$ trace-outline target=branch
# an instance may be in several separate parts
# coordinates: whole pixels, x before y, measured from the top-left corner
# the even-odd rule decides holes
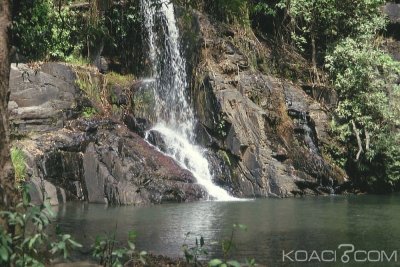
[[[366,141],[366,145],[365,146],[367,152],[370,148],[370,133],[366,130],[365,131]]]
[[[352,124],[354,133],[357,139],[358,146],[359,150],[356,157],[356,161],[358,161],[362,152],[363,152],[362,142],[360,136],[360,131],[357,129],[355,124],[353,120],[351,122]]]

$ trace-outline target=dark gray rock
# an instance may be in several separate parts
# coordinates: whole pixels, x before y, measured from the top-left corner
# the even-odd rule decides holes
[[[113,104],[118,106],[127,105],[129,101],[129,97],[128,94],[124,88],[118,85],[112,85],[110,89],[110,96],[109,103]]]
[[[166,152],[166,145],[164,140],[162,136],[159,132],[152,130],[150,130],[147,135],[147,141],[148,141],[153,145],[156,147],[158,147],[161,151]]]
[[[43,70],[34,70],[23,64],[16,65],[12,64],[10,76],[10,90],[11,92],[9,105],[11,129],[13,134],[18,135],[23,135],[33,131],[34,132],[38,131],[45,132],[60,129],[63,127],[65,120],[68,116],[67,112],[75,107],[78,96],[78,91],[74,83],[75,76],[71,69],[65,65],[58,63],[48,63],[43,66]]]
[[[346,177],[344,173],[323,159],[319,151],[319,144],[327,139],[327,129],[329,116],[318,101],[305,93],[303,89],[291,84],[263,74],[249,67],[249,60],[239,48],[204,16],[198,14],[200,28],[203,40],[207,40],[207,46],[202,46],[199,68],[195,71],[196,75],[195,80],[200,80],[192,91],[196,112],[200,123],[213,131],[208,132],[212,138],[221,140],[213,148],[214,154],[210,156],[210,163],[215,170],[214,176],[216,182],[237,196],[248,197],[285,197],[299,194],[324,193],[323,187],[331,181],[341,183]],[[326,95],[325,101],[331,103],[335,102],[335,95]],[[221,164],[229,166],[230,172],[223,171]]]
[[[99,203],[141,205],[154,203],[194,201],[207,197],[204,189],[196,183],[195,179],[190,172],[184,170],[172,159],[166,156],[149,144],[138,135],[129,131],[126,127],[118,123],[110,121],[93,121],[77,120],[70,123],[67,128],[62,129],[48,133],[33,134],[28,138],[18,141],[14,145],[23,148],[27,159],[32,198],[36,203],[41,201],[45,198],[50,198],[51,204],[56,205],[71,200],[83,200],[93,203]],[[90,135],[86,130],[88,125],[96,124],[97,131]]]
[[[389,2],[388,4],[387,2],[383,8],[384,13],[389,17],[391,23],[400,23],[400,4],[392,2]]]
[[[145,137],[145,133],[151,128],[151,125],[149,121],[143,118],[137,118],[135,117],[131,114],[125,114],[123,118],[123,120],[125,124],[131,131],[135,132],[141,136],[143,138]]]
[[[80,200],[97,203],[144,205],[154,203],[195,201],[207,197],[204,189],[199,186],[191,173],[183,169],[173,160],[148,143],[142,138],[151,125],[148,120],[134,117],[130,115],[125,116],[125,122],[133,132],[120,122],[109,119],[79,119],[79,114],[85,98],[75,86],[76,75],[68,66],[58,63],[47,63],[36,71],[23,64],[13,65],[10,79],[11,91],[11,99],[9,107],[14,134],[25,136],[21,140],[15,141],[14,145],[23,149],[26,158],[27,174],[27,182],[30,186],[30,193],[34,203],[39,203],[48,198],[53,206],[72,200]],[[118,99],[114,104],[126,104],[128,100]],[[146,93],[141,101],[148,100]],[[121,92],[121,98],[126,97],[125,92]],[[90,106],[89,102],[83,105]]]

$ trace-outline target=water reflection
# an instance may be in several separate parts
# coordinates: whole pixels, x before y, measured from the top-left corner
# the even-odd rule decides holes
[[[181,246],[184,242],[186,232],[204,236],[214,256],[220,256],[220,245],[212,243],[228,236],[234,222],[248,225],[248,232],[238,232],[236,237],[238,250],[235,254],[235,258],[240,259],[255,257],[260,262],[275,266],[285,266],[282,262],[282,249],[287,251],[296,249],[311,250],[336,249],[340,243],[350,243],[361,249],[395,250],[400,248],[400,241],[395,237],[400,236],[400,198],[396,196],[372,196],[350,197],[333,196],[312,198],[278,200],[274,199],[258,200],[250,202],[205,202],[185,204],[172,204],[149,207],[106,207],[102,205],[71,203],[58,208],[58,222],[64,231],[73,233],[77,239],[87,245],[93,242],[95,236],[102,233],[116,231],[117,239],[126,240],[127,231],[135,228],[139,234],[137,244],[139,248],[150,252],[172,256],[181,256]],[[187,241],[194,244],[194,236]]]

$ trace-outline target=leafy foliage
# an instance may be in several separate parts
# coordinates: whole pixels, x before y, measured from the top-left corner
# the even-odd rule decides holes
[[[0,217],[4,220],[6,227],[0,226],[0,266],[15,266],[19,267],[32,266],[45,266],[47,257],[46,253],[49,252],[54,255],[62,254],[64,258],[68,257],[71,250],[82,246],[73,240],[69,234],[58,234],[58,240],[50,243],[50,239],[46,232],[47,227],[49,226],[54,215],[49,203],[47,202],[39,206],[35,206],[31,204],[27,186],[24,186],[22,192],[22,201],[16,205],[16,211],[0,211]]]
[[[182,251],[183,251],[186,262],[190,264],[193,264],[194,267],[201,266],[201,264],[199,264],[199,259],[203,256],[204,256],[208,255],[208,251],[205,248],[205,243],[204,239],[201,235],[198,239],[198,237],[195,238],[195,246],[190,247],[186,242],[182,245]],[[188,232],[185,239],[186,240],[191,234],[192,233]]]
[[[118,241],[116,240],[115,233],[110,235],[101,236],[97,236],[95,242],[93,246],[93,257],[99,261],[99,264],[105,267],[122,267],[125,262],[133,260],[136,256],[144,265],[145,263],[145,256],[148,254],[144,251],[140,252],[141,253],[136,253],[135,249],[136,249],[134,242],[137,235],[136,231],[132,230],[128,233],[128,239],[127,241],[128,247],[121,247]]]
[[[380,8],[386,2],[382,0],[345,0],[341,1],[329,0],[280,0],[270,1],[262,0],[253,2],[252,14],[265,14],[262,18],[273,17],[280,27],[277,34],[297,48],[301,54],[312,61],[314,73],[311,78],[312,84],[321,83],[317,68],[325,68],[329,74],[329,80],[323,80],[326,86],[335,88],[338,93],[339,100],[332,124],[332,132],[335,139],[344,149],[336,147],[324,147],[339,166],[344,167],[357,185],[367,190],[392,190],[396,185],[399,178],[399,147],[399,87],[396,83],[399,76],[399,64],[379,48],[378,34],[384,30],[387,22]]]
[[[139,1],[129,0],[122,5],[113,5],[105,14],[105,25],[108,34],[105,45],[105,49],[106,53],[121,65],[121,71],[126,72],[133,71],[136,73],[140,71],[138,62],[141,60],[142,52],[140,48],[142,43],[141,38],[141,22]]]
[[[262,13],[271,16],[276,16],[281,13],[281,20],[283,20],[281,32],[296,46],[306,55],[310,55],[313,53],[321,53],[320,59],[323,60],[327,50],[336,45],[336,43],[344,38],[351,37],[359,37],[365,35],[375,34],[385,26],[386,21],[381,13],[380,8],[384,2],[383,0],[345,0],[341,1],[331,0],[280,0],[276,1],[260,0],[252,7],[253,13]],[[315,43],[315,51],[311,51],[313,43]],[[305,52],[310,49],[309,53]]]
[[[360,177],[362,182],[370,186],[379,185],[392,187],[399,178],[399,161],[400,151],[396,148],[400,143],[399,129],[400,125],[400,110],[398,105],[400,101],[400,87],[396,83],[400,73],[400,64],[375,46],[368,40],[347,38],[340,42],[336,47],[327,57],[327,67],[330,72],[333,84],[339,93],[340,99],[336,112],[336,117],[333,123],[333,128],[336,132],[339,140],[348,147],[347,167],[350,172],[354,172],[353,176]]]
[[[97,113],[96,109],[92,107],[86,107],[83,109],[82,116],[85,118],[89,119],[94,117]]]
[[[19,9],[13,22],[13,42],[18,48],[20,53],[31,60],[50,59],[62,59],[69,55],[74,48],[72,37],[72,32],[77,30],[74,13],[67,7],[60,7],[57,11],[53,6],[52,0],[23,0],[18,5]]]

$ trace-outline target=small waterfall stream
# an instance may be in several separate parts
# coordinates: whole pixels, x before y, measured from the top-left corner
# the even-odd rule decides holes
[[[196,123],[194,113],[188,101],[185,91],[187,87],[186,78],[186,62],[180,53],[179,38],[179,31],[176,24],[173,4],[168,0],[155,1],[153,0],[141,0],[141,10],[144,21],[143,21],[147,36],[147,40],[149,51],[149,58],[152,65],[152,75],[155,80],[155,84],[153,87],[153,93],[155,101],[154,112],[154,117],[157,118],[157,124],[149,131],[155,131],[159,133],[166,144],[165,153],[175,159],[182,166],[191,171],[197,180],[197,182],[205,187],[211,199],[223,201],[232,200],[236,200],[223,189],[213,184],[208,161],[204,155],[204,149],[195,144],[195,135],[194,131]]]

